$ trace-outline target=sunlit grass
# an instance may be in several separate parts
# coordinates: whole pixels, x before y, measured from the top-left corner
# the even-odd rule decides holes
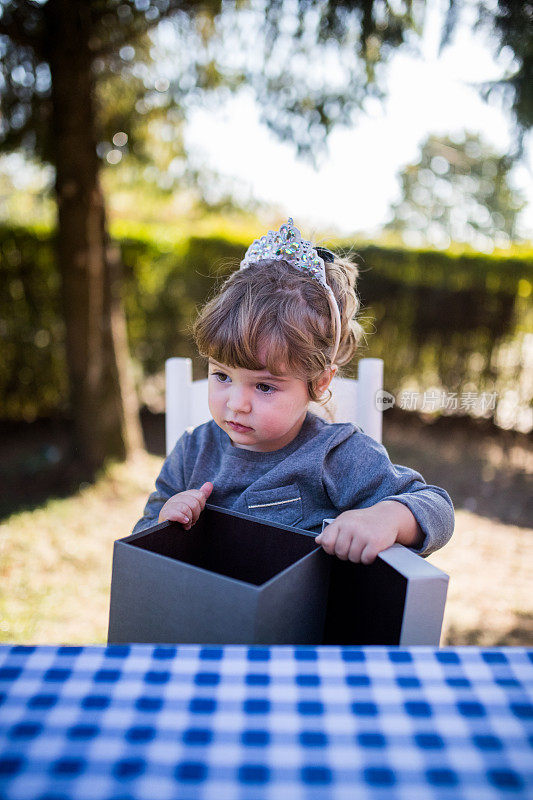
[[[129,534],[135,522],[142,514],[143,504],[160,467],[161,459],[144,454],[129,463],[109,465],[94,485],[88,486],[69,498],[51,500],[38,509],[14,514],[1,525],[0,553],[1,569],[0,620],[0,641],[11,642],[55,643],[104,642],[106,638],[113,541]]]
[[[38,509],[13,514],[0,525],[0,641],[7,643],[105,643],[107,632],[113,541],[129,534],[141,513],[161,464],[161,458],[144,454],[127,463],[110,465],[99,477],[96,483],[65,499],[52,499]],[[533,598],[530,582],[530,565],[533,561],[533,530],[496,522],[465,510],[458,510],[455,535],[444,549],[430,557],[431,562],[451,575],[442,644],[531,644],[533,640]]]

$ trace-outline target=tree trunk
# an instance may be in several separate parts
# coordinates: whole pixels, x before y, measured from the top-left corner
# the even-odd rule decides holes
[[[53,133],[54,137],[58,218],[58,256],[62,280],[71,406],[74,421],[76,455],[92,475],[108,457],[123,459],[142,444],[137,396],[130,374],[125,319],[121,298],[121,262],[110,242],[107,230],[104,199],[100,183],[94,124],[94,89],[89,41],[91,32],[86,0],[51,0],[43,7],[47,21],[50,65],[52,78]]]

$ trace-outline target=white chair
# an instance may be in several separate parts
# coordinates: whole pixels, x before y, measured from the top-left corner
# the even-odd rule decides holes
[[[332,383],[332,399],[325,407],[313,404],[312,410],[336,421],[346,421],[355,423],[378,442],[382,442],[382,411],[376,402],[376,394],[383,389],[383,360],[374,358],[368,358],[359,360],[359,379],[335,378]],[[170,453],[178,439],[188,427],[195,427],[211,419],[207,398],[207,379],[192,381],[192,359],[175,357],[166,360],[166,453]]]
[[[332,572],[333,580],[329,599],[325,643],[348,644],[358,643],[439,646],[449,576],[407,548],[396,544],[381,553],[373,564],[367,567],[335,559]],[[382,404],[376,401],[377,394],[383,390],[383,360],[368,358],[359,361],[358,380],[337,377],[332,383],[332,399],[324,408],[314,403],[312,410],[336,421],[352,421],[381,444],[382,438]],[[195,427],[210,419],[207,397],[207,379],[192,381],[192,361],[187,358],[171,358],[166,361],[166,449],[168,454],[187,427]],[[353,629],[346,635],[346,628],[337,629],[337,620],[344,620],[347,608],[352,609]]]

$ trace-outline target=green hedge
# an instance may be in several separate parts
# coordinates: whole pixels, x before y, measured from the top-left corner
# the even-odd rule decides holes
[[[329,244],[356,255],[361,268],[359,286],[363,306],[362,317],[369,336],[360,354],[386,358],[386,387],[395,392],[407,375],[438,376],[445,386],[453,387],[474,379],[483,389],[495,386],[498,378],[492,360],[497,348],[531,328],[532,254],[509,257],[393,249],[367,245],[359,247],[346,241]],[[59,276],[55,262],[53,237],[48,231],[0,226],[0,250],[2,279],[0,283],[0,332],[3,350],[0,362],[0,419],[26,419],[67,411],[67,384]],[[145,233],[119,239],[125,267],[123,289],[132,354],[137,367],[138,380],[161,371],[166,357],[172,354],[195,355],[189,331],[197,309],[222,278],[237,267],[248,244],[218,236],[158,240]],[[480,354],[476,364],[470,363],[475,352]]]
[[[66,410],[68,392],[64,341],[65,331],[61,310],[60,278],[56,266],[53,239],[48,231],[31,230],[0,227],[0,339],[1,343],[0,362],[0,417],[10,419],[31,419],[37,415],[43,415]]]
[[[394,280],[400,280],[404,283],[438,289],[446,289],[454,292],[472,289],[482,293],[505,293],[515,296],[517,293],[520,280],[533,280],[533,253],[528,253],[519,257],[500,256],[477,253],[462,253],[458,254],[440,251],[387,249],[371,245],[357,250],[365,263],[382,276]]]

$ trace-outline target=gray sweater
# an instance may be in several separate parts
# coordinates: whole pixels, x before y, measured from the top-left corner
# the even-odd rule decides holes
[[[184,433],[165,461],[141,518],[132,529],[135,533],[157,524],[159,513],[165,502],[175,494],[191,488],[200,488],[207,480],[214,484],[208,503],[285,525],[294,526],[318,533],[325,518],[334,518],[345,510],[370,507],[383,500],[397,500],[411,510],[425,535],[422,546],[415,551],[424,556],[443,546],[452,535],[454,526],[453,504],[447,492],[437,486],[427,485],[419,473],[407,467],[392,464],[385,448],[351,423],[329,423],[309,412],[300,431],[292,442],[277,451],[262,453],[234,447],[228,435],[212,420]]]

